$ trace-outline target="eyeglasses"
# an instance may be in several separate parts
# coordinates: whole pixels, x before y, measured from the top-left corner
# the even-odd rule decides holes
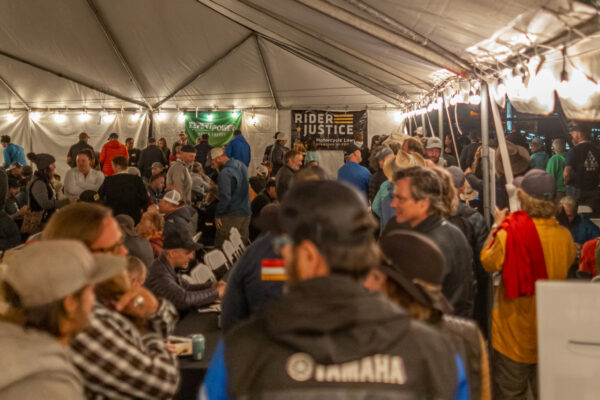
[[[112,254],[117,252],[117,250],[124,246],[124,237],[121,237],[117,242],[112,245],[108,247],[100,248],[93,248],[91,249],[92,253],[97,253]]]

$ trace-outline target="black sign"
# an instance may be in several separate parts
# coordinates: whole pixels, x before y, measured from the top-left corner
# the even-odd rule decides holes
[[[341,150],[349,143],[353,142],[353,136],[355,132],[363,132],[363,143],[368,143],[367,130],[367,111],[345,112],[337,112],[314,110],[292,110],[292,137],[305,143],[314,138],[318,149],[325,150]]]

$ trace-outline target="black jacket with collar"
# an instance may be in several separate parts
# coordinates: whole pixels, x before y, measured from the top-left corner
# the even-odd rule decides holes
[[[448,338],[431,327],[412,319],[401,309],[381,295],[370,292],[348,277],[332,275],[293,283],[286,294],[276,302],[272,302],[254,318],[236,327],[226,336],[224,346],[228,384],[232,398],[297,399],[386,399],[397,398],[408,399],[453,399],[457,391],[458,377],[454,347]]]
[[[210,283],[197,285],[191,284],[184,280],[181,275],[177,274],[166,258],[163,254],[157,258],[148,270],[148,276],[145,285],[155,296],[169,300],[175,306],[179,312],[183,312],[198,308],[212,303],[219,298],[217,289],[212,288]]]

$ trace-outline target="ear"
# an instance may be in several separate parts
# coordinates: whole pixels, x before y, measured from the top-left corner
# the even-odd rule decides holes
[[[313,242],[304,239],[297,247],[297,259],[298,277],[302,280],[309,279],[320,276],[325,276],[329,273],[327,263]]]
[[[67,315],[74,313],[77,309],[79,305],[79,300],[77,299],[76,298],[74,294],[68,294],[63,300],[63,306],[65,310]]]
[[[421,212],[426,213],[428,212],[430,205],[430,199],[428,198],[427,198],[417,201],[417,206]]]

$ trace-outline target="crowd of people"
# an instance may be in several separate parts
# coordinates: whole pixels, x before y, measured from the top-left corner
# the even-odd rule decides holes
[[[573,144],[567,153],[564,138],[547,143],[535,137],[529,144],[520,134],[507,135],[507,145],[520,211],[508,212],[509,199],[500,151],[496,151],[496,208],[489,228],[482,213],[482,149],[477,131],[455,142],[426,136],[420,127],[414,136],[372,138],[370,149],[360,131],[344,149],[344,162],[333,181],[320,166],[316,140],[296,141],[288,148],[284,133],[277,132],[255,171],[248,173],[252,150],[239,130],[225,147],[212,147],[206,134],[193,144],[184,132],[169,150],[166,140],[150,138],[146,148],[137,150],[131,137],[122,144],[115,132],[98,152],[88,144],[89,135],[81,133],[63,161],[44,153],[28,153],[3,135],[5,168],[0,168],[0,250],[4,251],[1,278],[0,348],[6,356],[0,362],[9,373],[0,378],[0,398],[173,398],[181,380],[176,355],[168,340],[180,316],[220,301],[222,307],[221,324],[224,335],[213,356],[198,398],[218,399],[272,396],[365,397],[386,398],[493,399],[521,399],[537,395],[537,339],[535,305],[536,280],[593,279],[598,272],[596,257],[600,229],[588,218],[600,214],[600,154],[585,124],[569,124]],[[233,231],[237,231],[247,247],[230,272],[216,279],[191,283],[186,274],[201,260],[205,250],[222,247]],[[63,181],[54,171],[57,161],[70,165]],[[492,276],[497,276],[493,299],[490,292]]]

